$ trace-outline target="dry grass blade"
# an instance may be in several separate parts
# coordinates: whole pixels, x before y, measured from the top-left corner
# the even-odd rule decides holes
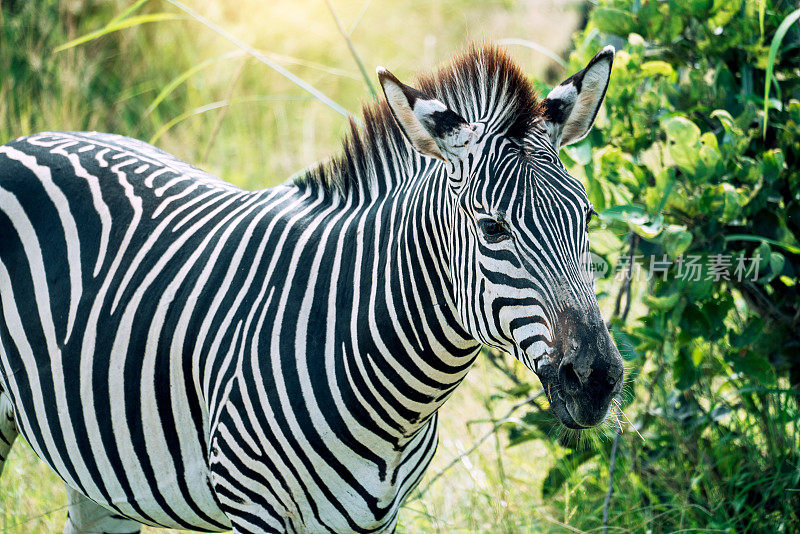
[[[544,394],[544,390],[539,390],[538,392],[513,405],[503,417],[495,421],[492,428],[479,438],[466,450],[455,458],[448,464],[433,476],[425,486],[419,489],[413,499],[419,499],[424,496],[430,487],[446,472],[461,461],[461,459],[467,456],[473,452],[488,439],[493,436],[502,425],[508,422],[512,415],[519,409],[527,405]]]
[[[68,504],[67,504],[54,508],[48,510],[27,518],[21,522],[6,526],[2,527],[4,532],[8,531],[12,531],[16,530],[25,525],[54,513],[62,510],[68,507]]]
[[[557,63],[563,68],[567,68],[568,64],[558,55],[546,47],[532,41],[523,39],[513,38],[506,38],[498,41],[498,44],[505,46],[510,45],[516,45],[528,48],[543,54]]]
[[[121,13],[109,21],[108,25],[116,23],[125,19],[130,15],[141,7],[150,0],[139,0],[133,4]]]
[[[178,87],[195,74],[204,69],[220,61],[243,56],[247,52],[241,51],[236,51],[226,54],[208,59],[191,67],[171,80],[159,93],[147,108],[144,115],[146,116],[153,112],[164,99]]]
[[[222,123],[230,107],[228,106],[222,108],[218,116],[211,134],[206,145],[206,147],[201,158],[201,162],[205,163],[207,160],[213,145],[218,135],[222,125]],[[245,58],[240,64],[230,83],[225,96],[225,101],[231,102],[234,90],[244,70],[247,60]]]
[[[238,99],[234,101],[223,100],[203,105],[183,113],[172,119],[163,125],[147,142],[155,145],[162,135],[168,131],[177,124],[191,117],[209,112],[214,110],[221,109],[234,104],[251,103],[258,103],[282,101],[286,101],[303,100],[304,95],[286,95],[284,96],[279,95],[275,96],[266,96]]]
[[[355,61],[368,88],[372,97],[376,99],[378,98],[378,94],[362,62],[348,33],[344,28],[330,0],[326,0],[326,4],[333,18],[339,32],[345,41],[349,49],[351,54]]]
[[[350,36],[355,30],[362,19],[366,13],[371,4],[372,0],[367,0],[363,5],[360,11],[351,24],[347,30],[347,35]]]
[[[615,406],[614,415],[618,425],[618,430],[620,434],[623,433],[623,428],[621,422],[619,418],[619,413],[621,410],[619,407],[618,403],[615,402]]]
[[[99,30],[94,31],[72,40],[57,47],[53,51],[56,53],[66,50],[120,30],[147,23],[158,22],[172,20],[180,20],[186,18],[179,15],[170,13],[154,13],[152,14],[142,15],[129,18],[122,20],[113,21]]]
[[[612,399],[615,404],[617,408],[618,413],[622,414],[623,417],[633,429],[642,440],[642,441],[646,441],[644,437],[641,434],[633,423],[627,416],[622,409],[620,404],[616,399]]]
[[[246,52],[313,96],[320,101],[338,113],[345,117],[351,117],[351,115],[347,110],[310,84],[287,70],[269,58],[263,53],[243,41],[181,2],[177,0],[165,0],[208,28]]]

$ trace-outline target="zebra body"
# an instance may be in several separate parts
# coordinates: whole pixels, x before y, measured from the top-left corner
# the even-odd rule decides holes
[[[97,516],[119,532],[134,532],[136,522],[165,527],[238,532],[352,532],[393,531],[402,500],[417,484],[433,456],[437,440],[437,411],[468,371],[483,342],[509,350],[543,377],[556,342],[547,305],[528,297],[501,306],[494,300],[522,266],[507,265],[500,281],[481,282],[480,304],[455,279],[484,268],[479,262],[463,272],[459,220],[463,199],[452,193],[482,170],[473,160],[492,159],[495,171],[519,161],[519,150],[496,135],[498,119],[478,108],[468,129],[438,101],[411,95],[385,71],[380,75],[390,104],[368,119],[368,144],[384,144],[369,154],[358,134],[348,147],[350,155],[295,182],[259,191],[243,191],[142,142],[109,134],[56,132],[30,135],[0,147],[0,402],[9,416],[0,436],[10,444],[16,429],[70,488],[70,532],[90,532],[80,517]],[[529,124],[524,142],[540,156],[543,174],[554,176],[542,193],[565,199],[582,214],[586,209],[582,186],[563,171],[546,171],[558,161],[553,124]],[[440,121],[435,144],[416,138],[403,104],[417,114],[423,105]],[[578,306],[586,281],[561,287]],[[471,52],[478,59],[498,61],[493,50]],[[468,150],[458,166],[449,151]],[[521,310],[528,319],[514,320],[509,310]],[[564,404],[568,420],[580,410]]]
[[[326,525],[337,531],[381,525],[395,514],[400,500],[430,461],[436,439],[435,420],[426,420],[427,429],[414,433],[419,423],[379,416],[380,426],[346,420],[342,429],[325,429],[332,411],[353,417],[346,407],[358,399],[335,398],[326,375],[315,383],[308,374],[329,369],[309,357],[331,359],[330,372],[364,385],[363,397],[374,391],[373,364],[367,357],[345,368],[344,354],[380,354],[367,320],[369,299],[351,313],[355,279],[363,277],[377,283],[392,260],[383,255],[384,266],[361,261],[362,272],[354,272],[359,231],[374,236],[375,218],[384,215],[380,206],[342,208],[311,189],[281,186],[258,192],[244,192],[188,166],[170,167],[155,148],[107,134],[55,133],[30,136],[0,148],[4,166],[14,177],[2,181],[2,194],[24,199],[38,209],[13,209],[13,200],[4,198],[7,227],[18,231],[18,253],[26,254],[31,287],[11,283],[10,258],[0,267],[6,316],[28,317],[54,310],[52,318],[40,317],[40,332],[22,329],[7,318],[6,333],[18,350],[3,349],[4,369],[21,370],[7,378],[14,405],[35,406],[21,414],[18,425],[36,451],[67,483],[93,500],[141,522],[169,527],[218,530],[230,527],[220,502],[256,490],[239,486],[225,457],[232,454],[262,465],[263,483],[283,477],[279,487],[264,486],[263,497],[280,518],[303,520],[304,528],[314,530]],[[456,382],[474,359],[476,344],[437,329],[442,343],[456,342],[462,351],[451,380]],[[45,251],[44,238],[58,239],[64,250],[53,252],[62,263],[43,257],[40,263],[61,276],[37,279],[35,250]],[[19,346],[36,335],[43,336],[48,353]],[[260,399],[264,414],[242,409],[247,399]],[[75,214],[91,193],[96,213]],[[327,496],[320,489],[345,483],[349,491]],[[319,272],[322,255],[334,256],[327,273]],[[287,380],[299,383],[299,394],[287,395]],[[52,376],[53,384],[38,385],[31,379]],[[294,266],[307,261],[312,269],[298,273]],[[326,323],[339,310],[347,310],[339,320]],[[66,232],[46,228],[56,220]],[[380,328],[392,319],[374,318]],[[101,330],[118,332],[104,340]],[[337,224],[336,240],[326,237]],[[314,391],[315,384],[326,384],[325,391]],[[429,344],[424,335],[413,341]]]

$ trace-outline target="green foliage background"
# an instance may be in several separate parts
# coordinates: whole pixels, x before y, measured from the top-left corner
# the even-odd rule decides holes
[[[611,41],[620,47],[606,101],[606,118],[587,140],[564,151],[575,173],[585,177],[589,195],[601,217],[591,233],[592,248],[612,264],[646,272],[661,260],[671,265],[666,272],[632,278],[630,287],[622,280],[611,322],[613,335],[630,367],[632,382],[627,409],[645,440],[629,432],[620,439],[609,524],[620,529],[670,531],[699,528],[729,532],[797,532],[800,528],[798,404],[800,389],[800,187],[800,13],[795,2],[700,0],[655,2],[644,0],[603,0],[592,10],[587,27],[576,35],[571,66],[583,65],[599,44]],[[572,479],[582,471],[587,477],[579,499],[584,510],[601,511],[608,486],[606,444],[569,447],[564,457]],[[716,276],[707,269],[687,277],[685,258],[695,254],[706,267],[716,257],[730,263],[727,275]],[[513,429],[512,438],[537,436],[535,425]],[[575,467],[599,456],[584,472]],[[633,307],[619,306],[633,296]],[[544,488],[556,495],[556,483]],[[576,523],[590,529],[593,520]],[[735,273],[740,262],[747,270]]]
[[[795,3],[778,0],[599,0],[570,42],[564,29],[580,21],[584,3],[549,13],[549,2],[416,1],[399,3],[335,1],[334,5],[365,65],[385,64],[402,76],[444,60],[470,38],[527,37],[558,51],[571,48],[567,70],[535,51],[515,46],[513,53],[544,88],[580,68],[601,47],[611,42],[619,48],[604,110],[589,138],[561,152],[565,163],[585,184],[599,216],[590,231],[593,251],[610,263],[609,274],[597,282],[598,297],[627,363],[628,382],[620,413],[611,415],[604,428],[578,435],[558,430],[532,374],[505,356],[488,352],[443,411],[442,443],[430,474],[404,507],[399,532],[488,532],[599,531],[613,465],[613,494],[607,507],[609,531],[800,532],[800,434],[798,430],[800,377],[800,33]],[[143,138],[244,187],[270,186],[335,150],[345,124],[341,117],[164,2],[153,0],[126,14],[133,2],[1,1],[0,7],[0,141],[45,129],[104,130]],[[370,95],[323,2],[271,3],[244,1],[203,3],[202,11],[354,112]],[[63,489],[23,445],[18,445],[0,484],[0,529],[10,532],[57,532],[63,524]],[[730,280],[679,277],[680,256],[730,257]],[[138,23],[55,54],[57,46],[102,28],[114,20]],[[737,280],[733,271],[739,259],[758,266],[758,275]],[[635,274],[666,258],[671,267],[655,278]],[[629,281],[614,274],[636,265]]]

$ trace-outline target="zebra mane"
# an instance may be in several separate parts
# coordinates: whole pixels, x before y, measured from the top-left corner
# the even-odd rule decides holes
[[[473,44],[451,62],[431,73],[418,76],[412,85],[421,91],[441,101],[468,121],[487,121],[488,130],[519,139],[523,137],[535,119],[543,114],[543,109],[533,87],[523,72],[504,49],[492,44],[480,46]],[[351,118],[349,122],[349,133],[345,137],[340,155],[327,160],[300,174],[294,181],[297,186],[320,186],[327,192],[338,191],[346,195],[349,191],[367,189],[376,178],[376,170],[384,166],[405,168],[411,160],[417,160],[418,156],[405,139],[383,97],[380,102],[364,104],[362,108],[364,123],[361,127]]]

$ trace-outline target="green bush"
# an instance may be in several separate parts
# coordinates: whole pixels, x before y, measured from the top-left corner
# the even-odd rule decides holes
[[[564,160],[575,174],[585,177],[589,196],[601,217],[590,233],[593,250],[615,267],[598,285],[600,297],[620,291],[636,296],[629,312],[618,299],[611,329],[629,366],[627,410],[646,440],[627,432],[620,439],[609,525],[634,530],[670,531],[680,529],[709,528],[743,532],[795,532],[800,530],[800,434],[797,421],[800,386],[800,81],[800,27],[796,2],[711,0],[601,0],[590,14],[587,27],[577,35],[570,65],[580,68],[603,43],[615,43],[619,49],[606,99],[605,116],[587,140],[564,151]],[[573,523],[589,528],[598,526],[608,485],[608,441],[581,446],[563,441],[561,466],[572,475],[548,477],[543,491],[558,497],[567,517],[574,508],[582,511]],[[532,412],[511,430],[511,444],[541,435],[541,415]],[[629,266],[642,274],[627,284],[624,276]],[[559,491],[571,481],[572,491]]]

